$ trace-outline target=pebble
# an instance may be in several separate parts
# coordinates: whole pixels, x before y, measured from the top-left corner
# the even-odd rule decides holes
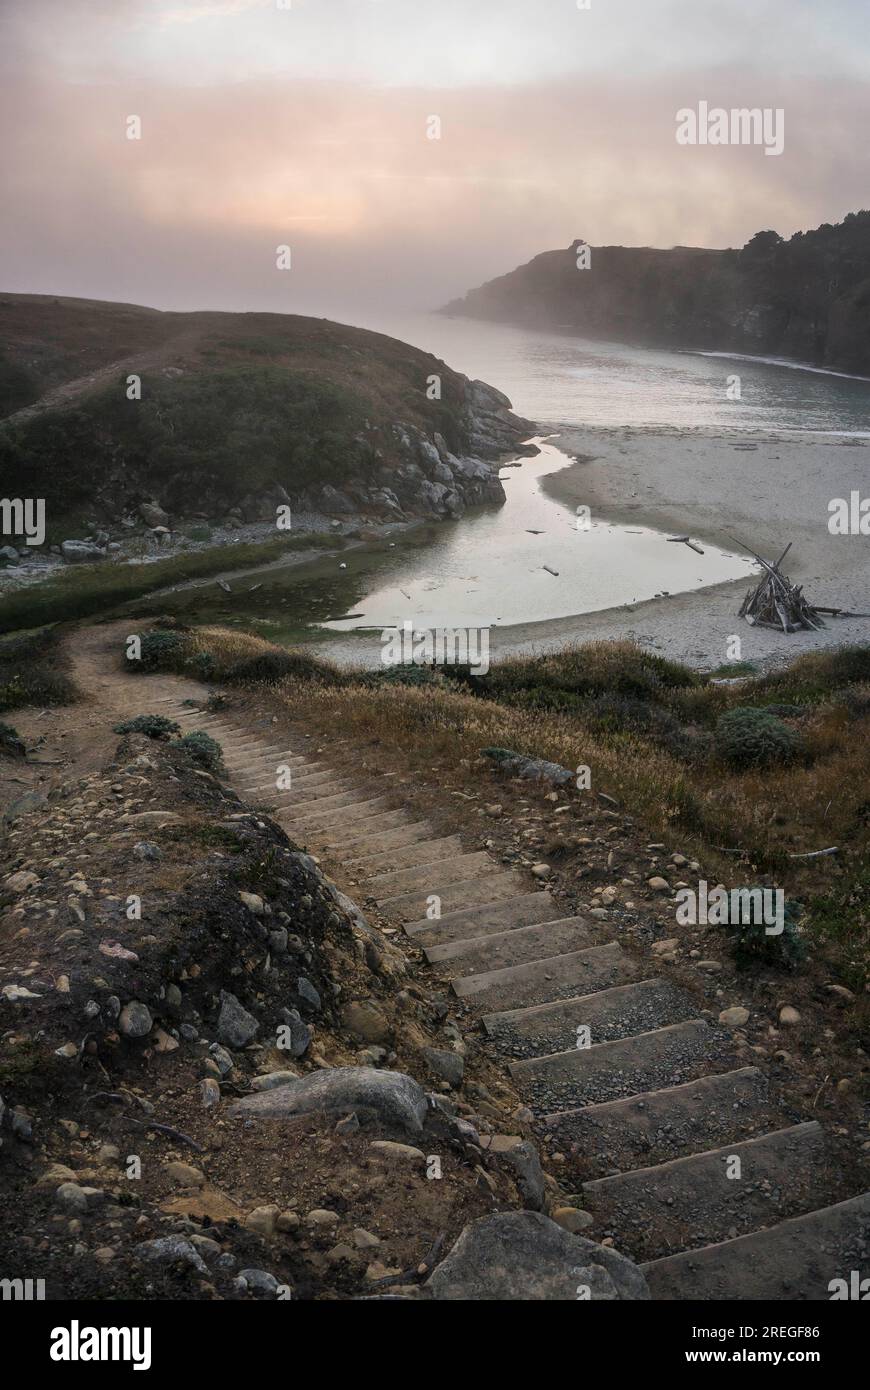
[[[368,1153],[388,1161],[415,1163],[425,1163],[425,1155],[421,1150],[413,1146],[391,1141],[378,1140],[369,1144]]]
[[[153,1026],[153,1021],[150,1011],[145,1004],[139,1001],[131,1001],[122,1008],[118,1020],[118,1029],[125,1036],[133,1038],[140,1038],[146,1036],[151,1030]]]
[[[801,1022],[801,1015],[797,1009],[792,1006],[786,1005],[781,1008],[779,1014],[779,1022],[783,1025],[795,1025]]]

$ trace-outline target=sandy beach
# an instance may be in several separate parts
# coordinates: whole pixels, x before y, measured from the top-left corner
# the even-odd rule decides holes
[[[857,489],[863,497],[870,493],[870,440],[803,434],[706,433],[672,429],[598,429],[569,427],[550,435],[553,443],[578,461],[541,481],[548,494],[573,512],[579,503],[589,506],[594,520],[643,525],[736,551],[740,541],[767,558],[777,558],[789,541],[792,545],[784,570],[793,582],[804,584],[809,602],[870,613],[870,537],[830,534],[828,503]],[[716,669],[729,659],[729,638],[740,636],[742,658],[763,668],[784,664],[802,652],[870,641],[870,619],[829,618],[823,631],[787,634],[751,627],[736,616],[747,584],[741,580],[640,603],[570,617],[491,629],[491,659],[555,650],[566,644],[624,638],[698,669]],[[331,641],[320,646],[320,653],[339,664],[380,664],[380,639],[368,635]]]

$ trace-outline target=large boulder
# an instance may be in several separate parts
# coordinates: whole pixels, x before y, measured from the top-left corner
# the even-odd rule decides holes
[[[320,508],[326,515],[345,516],[355,515],[358,509],[353,500],[345,493],[328,484],[321,489],[319,503]]]
[[[106,550],[95,544],[85,541],[71,539],[61,542],[61,553],[64,560],[68,563],[91,563],[104,560],[108,557]]]
[[[540,1212],[500,1212],[468,1223],[446,1257],[435,1269],[424,1287],[429,1296],[442,1301],[579,1301],[647,1300],[650,1296],[646,1281],[636,1265],[618,1252],[567,1232]]]
[[[352,1112],[363,1118],[374,1118],[382,1124],[418,1136],[422,1131],[428,1105],[423,1089],[407,1074],[366,1067],[335,1067],[313,1072],[275,1090],[244,1098],[233,1107],[230,1114],[245,1119],[263,1118],[289,1120],[308,1113],[345,1114]]]
[[[155,500],[143,502],[138,506],[138,514],[148,527],[168,526],[170,521],[169,515]]]

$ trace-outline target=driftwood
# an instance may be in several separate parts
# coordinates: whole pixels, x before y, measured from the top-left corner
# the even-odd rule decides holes
[[[745,546],[765,572],[758,585],[746,595],[739,611],[739,616],[745,618],[750,625],[767,627],[789,633],[802,629],[817,630],[825,626],[819,610],[808,603],[803,595],[802,586],[793,586],[780,568],[791,547],[790,541],[776,562],[770,563]]]

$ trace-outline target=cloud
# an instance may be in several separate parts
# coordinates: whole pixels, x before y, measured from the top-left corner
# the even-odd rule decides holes
[[[323,313],[341,304],[434,306],[538,253],[583,237],[594,244],[741,245],[759,228],[774,227],[783,234],[839,218],[865,201],[870,159],[864,138],[870,112],[867,84],[848,75],[801,77],[759,71],[745,64],[684,67],[616,80],[610,72],[453,86],[274,77],[190,84],[125,75],[111,62],[112,81],[71,81],[69,70],[36,63],[32,48],[20,72],[0,85],[0,113],[6,134],[0,156],[6,204],[2,240],[5,288],[135,300],[164,307],[297,308]],[[720,106],[782,106],[786,113],[786,152],[772,159],[757,149],[676,146],[675,111],[703,100]],[[191,32],[263,10],[250,0],[204,0],[198,7],[136,3],[121,8],[94,0],[87,12],[106,12],[91,59],[100,69],[135,26],[181,9]],[[293,246],[293,271],[281,275],[275,268],[275,248],[283,242]],[[142,117],[142,140],[126,140],[125,121],[131,113]],[[443,138],[427,140],[427,119],[438,114]],[[395,17],[392,4],[366,0],[371,23],[373,10]],[[502,9],[505,20],[522,8],[513,0]],[[745,14],[741,0],[728,13]]]

